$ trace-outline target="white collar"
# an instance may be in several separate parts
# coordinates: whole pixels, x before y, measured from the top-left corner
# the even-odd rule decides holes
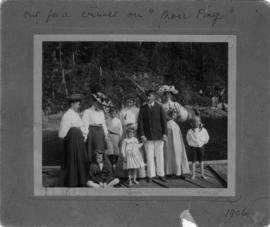
[[[80,114],[74,110],[75,109],[69,108],[69,111],[73,112],[71,113]]]

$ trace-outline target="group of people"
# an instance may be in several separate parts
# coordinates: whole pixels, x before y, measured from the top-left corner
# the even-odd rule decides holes
[[[156,92],[153,90],[146,91],[147,100],[140,108],[136,107],[135,102],[136,96],[130,94],[126,98],[126,104],[119,114],[110,100],[103,93],[99,92],[93,95],[94,102],[91,107],[83,111],[82,118],[79,113],[80,103],[83,97],[79,94],[73,94],[68,99],[70,106],[69,110],[63,115],[60,126],[59,133],[59,137],[64,139],[65,155],[63,169],[63,184],[67,187],[113,187],[119,183],[119,174],[122,173],[124,177],[127,172],[129,186],[136,184],[140,184],[136,177],[147,177],[147,181],[151,182],[154,177],[158,177],[161,181],[166,181],[166,175],[174,175],[184,178],[190,171],[184,140],[181,130],[178,123],[189,120],[191,123],[191,127],[188,131],[186,137],[187,143],[190,149],[192,161],[192,179],[196,178],[196,161],[199,161],[201,165],[201,176],[205,178],[203,163],[204,155],[204,146],[209,140],[209,136],[207,131],[203,126],[199,112],[195,111],[191,112],[177,102],[173,101],[173,96],[178,93],[174,86],[162,85],[157,92],[164,98],[161,104],[156,98]]]

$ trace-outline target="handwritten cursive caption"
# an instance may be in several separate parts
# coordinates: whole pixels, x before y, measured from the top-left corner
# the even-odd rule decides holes
[[[156,10],[153,8],[147,8],[141,11],[132,10],[126,11],[111,10],[107,10],[97,7],[90,7],[79,12],[55,10],[56,9],[50,9],[47,11],[36,10],[32,11],[25,10],[22,17],[26,20],[33,21],[37,24],[41,24],[43,23],[47,24],[59,21],[60,20],[83,19],[88,20],[93,20],[106,19],[113,20],[116,18],[132,20],[139,20],[145,18],[149,21],[149,17],[153,17],[153,19],[159,22],[159,26],[163,24],[167,24],[171,22],[181,22],[189,20],[198,20],[207,21],[209,25],[213,27],[225,18],[225,12],[222,13],[216,10],[211,9],[211,7],[204,8],[200,8],[196,10],[187,10],[179,8],[175,9],[170,9]],[[230,11],[231,14],[234,11]]]
[[[228,218],[240,217],[244,217],[248,216],[248,212],[246,208],[242,208],[244,209],[230,209],[226,210],[225,217]]]

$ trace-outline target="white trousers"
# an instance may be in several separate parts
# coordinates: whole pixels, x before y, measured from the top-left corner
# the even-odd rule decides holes
[[[147,173],[148,177],[155,177],[156,175],[160,176],[164,176],[164,154],[163,150],[164,142],[161,140],[157,140],[155,141],[148,141],[144,144],[146,153],[147,165]]]

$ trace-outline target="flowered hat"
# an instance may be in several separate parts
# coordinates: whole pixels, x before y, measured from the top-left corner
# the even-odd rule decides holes
[[[76,93],[77,94],[72,94],[66,99],[70,102],[74,102],[82,100],[84,97],[82,94]]]
[[[173,94],[177,94],[178,92],[177,88],[176,90],[174,86],[164,85],[163,85],[159,88],[158,93],[162,94],[166,92],[171,92]]]
[[[100,92],[96,92],[98,93],[93,94],[94,99],[100,104],[104,106],[109,107],[112,105],[112,102],[106,97],[104,93]]]
[[[108,100],[107,105],[108,107],[113,108],[114,106],[113,102],[110,100]]]

